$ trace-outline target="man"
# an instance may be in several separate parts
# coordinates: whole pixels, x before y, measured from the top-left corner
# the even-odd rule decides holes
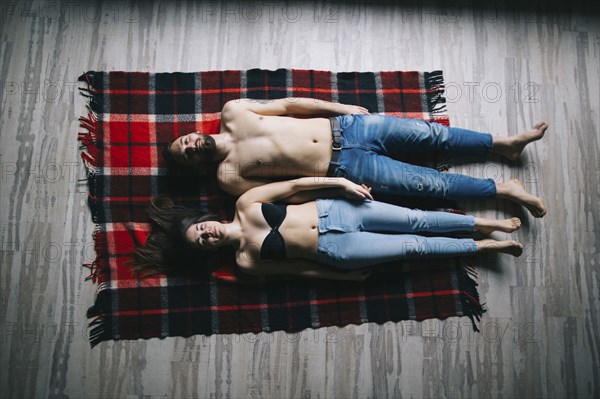
[[[391,158],[394,153],[441,150],[454,154],[481,154],[496,153],[515,161],[528,143],[542,138],[548,126],[545,122],[538,123],[532,130],[508,137],[502,137],[416,120],[369,114],[368,110],[360,106],[335,103],[308,98],[286,98],[275,100],[240,99],[227,102],[222,109],[220,135],[207,135],[196,132],[174,139],[165,149],[164,154],[166,158],[179,164],[191,166],[207,162],[219,162],[217,176],[220,186],[228,193],[239,195],[253,187],[284,178],[307,176],[341,176],[373,188],[373,193],[432,197],[453,199],[464,198],[507,198],[526,206],[535,217],[545,216],[546,209],[542,200],[528,193],[520,181],[514,180],[497,184],[491,179],[477,179],[462,175],[438,172],[432,169],[408,164]],[[334,118],[327,118],[322,115],[342,115]]]

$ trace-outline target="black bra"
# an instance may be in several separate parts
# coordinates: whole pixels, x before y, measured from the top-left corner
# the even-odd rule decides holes
[[[283,204],[262,203],[261,210],[264,217],[267,222],[272,229],[271,230],[264,240],[261,249],[261,259],[286,259],[285,242],[278,229],[283,222],[286,216],[286,211],[287,205]]]

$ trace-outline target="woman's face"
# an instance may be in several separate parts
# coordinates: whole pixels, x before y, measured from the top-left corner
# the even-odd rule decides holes
[[[211,249],[219,247],[223,242],[225,235],[225,230],[222,223],[215,221],[202,221],[204,222],[193,223],[187,230],[185,236],[187,244],[194,248],[201,249]]]

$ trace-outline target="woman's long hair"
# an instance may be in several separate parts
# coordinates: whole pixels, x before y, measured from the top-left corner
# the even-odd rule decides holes
[[[145,244],[136,246],[133,255],[133,265],[138,273],[143,277],[159,274],[170,274],[190,277],[206,277],[212,270],[218,266],[219,251],[200,250],[192,248],[187,244],[185,234],[189,227],[193,224],[210,220],[221,220],[216,215],[208,214],[199,210],[177,205],[168,197],[157,197],[152,200],[147,212],[152,226],[152,230]]]

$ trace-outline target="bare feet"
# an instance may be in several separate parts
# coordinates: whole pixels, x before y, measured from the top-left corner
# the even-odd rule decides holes
[[[534,217],[541,218],[547,213],[547,209],[541,199],[527,192],[522,182],[518,179],[512,179],[512,180],[498,184],[497,187],[497,196],[503,198],[508,198],[526,207]]]
[[[519,158],[526,145],[543,137],[548,127],[548,122],[542,121],[538,123],[529,131],[520,133],[516,135],[504,138],[505,137],[494,137],[493,152],[501,155],[513,161]]]
[[[521,224],[521,220],[517,217],[513,217],[513,218],[501,220],[487,219],[479,218],[475,218],[475,230],[483,234],[490,234],[495,231],[500,231],[504,232],[509,233],[513,232],[520,228]]]
[[[523,252],[523,245],[518,242],[514,240],[508,240],[498,241],[491,239],[484,239],[476,241],[477,249],[478,252],[483,251],[496,251],[512,255],[516,257],[520,256]]]

